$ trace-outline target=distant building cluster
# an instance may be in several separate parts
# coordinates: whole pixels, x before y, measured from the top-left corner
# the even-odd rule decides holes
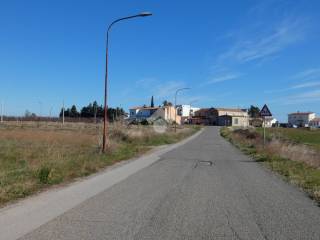
[[[169,105],[171,106],[148,107],[146,106],[138,107],[134,107],[130,108],[130,114],[129,119],[136,121],[145,121],[143,120],[151,121],[156,119],[161,118],[165,120],[170,123],[175,122],[180,125],[181,124],[198,124],[205,125],[228,126],[232,126],[245,127],[249,126],[249,116],[247,110],[243,109],[219,108],[202,108],[193,107],[189,105],[179,105],[175,108],[176,107]]]
[[[314,127],[319,128],[320,126],[320,118],[315,116],[317,115],[313,112],[294,112],[296,113],[292,113],[288,114],[288,123],[290,126],[297,127]]]
[[[233,108],[221,108],[217,107],[205,108],[200,108],[185,104],[174,106],[170,102],[164,101],[163,106],[154,107],[153,98],[152,96],[151,106],[139,106],[130,108],[129,117],[129,121],[139,122],[146,121],[150,123],[158,119],[164,119],[167,123],[188,124],[223,126],[246,127],[250,126],[261,127],[263,126],[268,127],[309,127],[320,128],[320,117],[317,117],[314,112],[297,112],[288,114],[288,123],[279,123],[271,114],[269,110],[269,116],[261,117],[261,110],[257,107],[253,106],[249,109]]]

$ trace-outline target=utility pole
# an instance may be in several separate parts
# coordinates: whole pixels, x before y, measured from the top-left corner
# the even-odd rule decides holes
[[[51,121],[52,110],[53,108],[51,105],[49,113],[49,120]]]
[[[65,109],[64,104],[64,99],[63,101],[62,114],[62,125],[64,125],[65,118],[64,114],[65,116],[65,111],[64,107]]]
[[[97,122],[97,107],[95,104],[94,109],[94,121],[96,125]]]
[[[116,122],[118,119],[118,106],[116,109]]]
[[[1,105],[1,123],[3,123],[3,119],[4,109],[4,104],[2,100]]]
[[[38,117],[39,121],[41,121],[42,113],[42,102],[40,101],[38,101],[39,105],[39,119]]]

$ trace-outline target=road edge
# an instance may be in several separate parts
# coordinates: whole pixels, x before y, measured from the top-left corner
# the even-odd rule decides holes
[[[62,186],[42,192],[37,195],[29,197],[18,202],[6,206],[0,210],[0,225],[1,239],[12,240],[19,238],[32,231],[85,201],[90,198],[104,191],[139,171],[149,166],[159,160],[160,156],[181,146],[198,137],[204,130],[203,128],[189,137],[177,143],[161,147],[137,158],[129,159],[88,177],[77,181],[66,186]]]

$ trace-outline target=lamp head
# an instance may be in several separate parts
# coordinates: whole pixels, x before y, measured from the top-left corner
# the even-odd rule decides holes
[[[150,12],[141,12],[139,15],[139,16],[144,17],[150,16],[153,14]]]

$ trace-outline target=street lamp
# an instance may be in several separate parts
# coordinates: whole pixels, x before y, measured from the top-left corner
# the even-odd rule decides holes
[[[103,134],[103,144],[102,148],[103,152],[105,152],[107,143],[107,97],[108,77],[108,52],[109,36],[109,32],[112,26],[116,23],[120,21],[138,17],[145,17],[150,16],[153,14],[149,12],[142,12],[142,13],[135,15],[125,17],[114,20],[108,27],[107,31],[106,48],[106,57],[105,76],[105,80],[104,99],[104,115]]]
[[[181,91],[185,90],[189,90],[191,88],[179,88],[181,89],[177,89],[175,93],[175,133],[176,131],[176,127],[177,123],[176,119],[177,111],[177,102],[176,104],[177,100],[176,102],[178,92]]]

